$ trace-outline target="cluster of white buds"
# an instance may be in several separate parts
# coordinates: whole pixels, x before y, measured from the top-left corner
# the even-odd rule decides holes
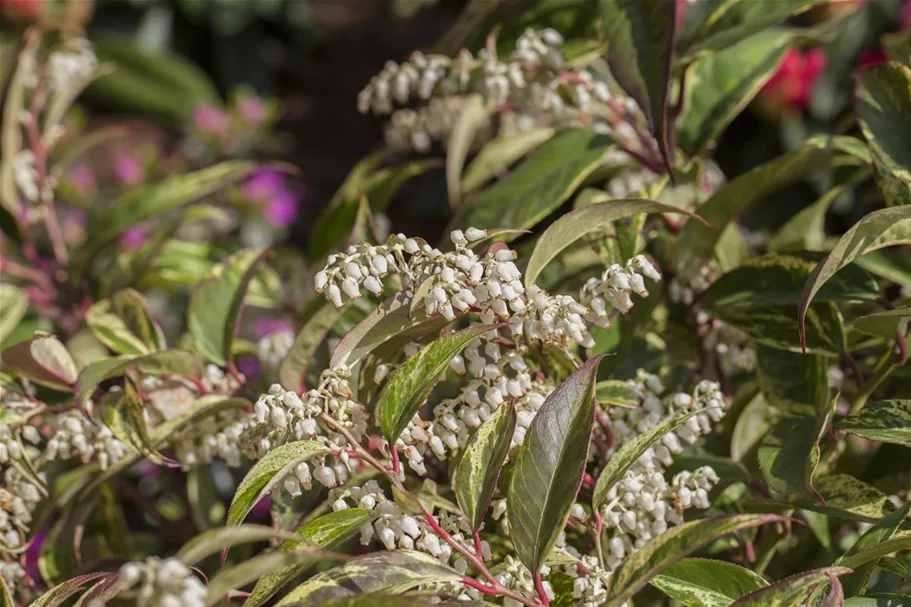
[[[741,330],[718,319],[713,317],[701,310],[697,310],[696,316],[697,324],[697,329],[702,340],[703,349],[708,352],[712,352],[717,358],[723,373],[728,376],[740,373],[751,373],[755,370],[757,362],[757,355],[751,338]]]
[[[634,305],[629,293],[634,293],[641,297],[647,297],[648,293],[643,276],[658,282],[662,277],[649,260],[644,255],[637,255],[628,261],[625,267],[615,264],[607,268],[600,278],[590,278],[582,288],[580,300],[591,310],[588,321],[603,327],[609,326],[611,315],[608,311],[608,304],[618,313],[627,313]]]
[[[398,452],[402,454],[411,469],[421,476],[426,475],[426,469],[424,457],[428,451],[433,453],[438,458],[443,460],[446,456],[446,447],[441,437],[436,434],[434,423],[424,421],[416,413],[395,442],[395,446]],[[388,451],[388,445],[384,439],[380,445],[383,451]],[[403,475],[404,471],[399,472]]]
[[[226,374],[223,369],[213,364],[207,364],[201,382],[210,393],[227,394],[231,394],[241,387],[241,379],[229,374]]]
[[[34,445],[40,444],[41,438],[40,434],[34,426],[27,424],[18,424],[6,423],[0,420],[0,464],[5,464],[12,460],[17,460],[23,457],[23,447],[22,438]]]
[[[121,567],[117,584],[120,591],[115,598],[134,596],[136,607],[206,607],[207,586],[195,575],[192,569],[176,558],[160,559],[156,557],[150,557],[143,562],[128,562]],[[103,600],[95,599],[89,603],[89,607],[102,607],[106,604]],[[138,583],[139,589],[131,592]]]
[[[130,453],[130,448],[114,436],[110,428],[96,420],[89,420],[80,411],[68,411],[54,417],[54,432],[46,444],[45,457],[49,460],[66,460],[77,456],[84,464],[96,459],[103,471]]]
[[[182,432],[173,440],[174,457],[185,469],[209,463],[216,458],[223,460],[229,467],[239,467],[242,462],[241,444],[248,424],[248,415],[231,412],[221,412],[204,418]]]
[[[414,150],[420,153],[429,153],[434,141],[448,142],[451,134],[470,99],[460,96],[431,98],[426,105],[415,108],[404,108],[393,113],[384,128],[384,138],[388,147],[397,150]],[[472,140],[472,150],[493,136],[492,122],[489,118],[483,122]]]
[[[19,562],[0,560],[0,577],[6,585],[14,599],[19,597],[22,604],[34,597],[33,586],[29,584],[30,579],[26,570]]]
[[[671,415],[693,410],[706,411],[694,415],[647,450],[617,484],[608,493],[601,512],[605,528],[611,534],[605,559],[607,567],[614,569],[624,557],[667,530],[668,526],[683,523],[682,511],[690,507],[709,508],[708,493],[719,479],[713,469],[707,466],[677,474],[668,484],[663,471],[672,464],[672,455],[682,453],[683,442],[693,444],[701,436],[710,432],[713,424],[724,416],[724,401],[717,383],[703,379],[695,388],[693,394],[678,393],[663,403],[660,397],[664,388],[657,376],[640,371],[637,378],[629,383],[642,395],[642,405],[636,409],[611,408],[612,451],[638,436],[662,423]]]
[[[12,550],[21,548],[25,545],[29,532],[33,513],[42,498],[41,491],[39,487],[26,478],[15,468],[9,467],[3,473],[3,484],[0,488],[0,546]]]
[[[509,554],[504,560],[494,575],[495,579],[505,587],[529,598],[538,597],[531,572],[516,558]],[[549,600],[553,600],[555,595],[549,582],[546,578],[542,583],[545,594]],[[506,596],[503,603],[504,607],[522,607],[522,603],[515,599]],[[484,599],[477,590],[467,589],[468,595],[477,600]],[[551,573],[551,568],[547,565],[542,565],[539,573],[545,578]]]
[[[38,200],[40,194],[37,182],[38,176],[35,164],[36,158],[34,152],[28,149],[24,149],[17,153],[13,161],[14,165],[15,178],[15,182],[21,194],[26,200],[34,202]]]
[[[642,193],[645,188],[652,184],[657,182],[659,178],[657,174],[650,170],[636,166],[630,166],[622,169],[606,183],[604,189],[615,198],[625,198]]]
[[[48,62],[49,75],[52,89],[59,94],[78,92],[88,84],[96,75],[99,65],[97,58],[89,41],[83,38],[71,38],[60,48],[51,53]]]
[[[702,261],[687,266],[681,269],[668,285],[668,295],[672,302],[692,305],[697,296],[709,288],[722,272],[715,261]]]
[[[604,603],[607,598],[607,588],[610,582],[611,572],[601,567],[596,557],[586,556],[581,558],[584,570],[578,567],[572,567],[577,570],[572,573],[574,580],[572,593],[579,607],[596,607]]]
[[[265,335],[257,341],[257,359],[261,365],[261,371],[262,375],[270,380],[274,380],[278,378],[278,372],[281,365],[291,349],[294,343],[295,335],[292,331],[280,331]]]

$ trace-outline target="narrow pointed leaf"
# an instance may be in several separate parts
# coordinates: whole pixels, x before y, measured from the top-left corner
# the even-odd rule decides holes
[[[459,506],[475,531],[479,529],[497,484],[503,464],[507,456],[516,426],[516,412],[513,404],[508,402],[501,404],[488,419],[472,436],[459,462],[455,475],[455,493]]]
[[[759,575],[738,565],[724,561],[700,558],[686,558],[664,569],[662,573],[651,579],[650,584],[687,607],[727,607],[732,602],[747,593],[767,585],[766,581]]]
[[[717,516],[690,522],[672,528],[660,536],[651,540],[644,546],[626,557],[613,573],[608,589],[609,599],[603,607],[617,607],[629,599],[653,578],[678,561],[709,543],[737,531],[784,520],[782,516],[770,515],[748,515]]]
[[[371,512],[360,508],[350,508],[344,510],[328,513],[305,524],[294,533],[298,541],[288,540],[281,544],[278,551],[291,551],[307,545],[316,546],[325,549],[333,549],[358,532],[361,527],[371,521]],[[283,587],[304,571],[309,565],[305,563],[280,568],[265,574],[257,582],[248,599],[244,602],[243,607],[259,607],[265,603]]]
[[[911,142],[907,136],[911,131],[911,68],[893,61],[867,67],[859,72],[856,96],[856,108],[861,128],[870,147],[876,171],[877,182],[888,205],[896,206],[911,203]]]
[[[264,542],[276,539],[293,540],[296,536],[289,532],[262,525],[241,524],[237,526],[215,528],[198,535],[181,547],[174,556],[189,566],[200,561],[207,557],[221,552],[234,546],[242,544]]]
[[[639,459],[644,452],[670,432],[695,415],[706,412],[704,409],[695,409],[670,418],[661,424],[623,444],[610,458],[598,477],[594,491],[592,504],[594,508],[600,507],[613,486],[620,482],[625,474]]]
[[[616,80],[637,103],[644,113],[657,140],[668,172],[672,170],[674,148],[676,144],[674,120],[669,115],[669,100],[671,73],[676,35],[675,0],[600,0],[601,25],[604,29],[604,39],[608,41],[607,55],[608,63]]]
[[[838,425],[839,429],[844,430],[871,440],[902,445],[911,447],[911,400],[901,400],[897,399],[877,402],[865,406],[861,411],[842,420]]]
[[[824,284],[840,270],[864,254],[890,246],[911,244],[911,206],[900,206],[873,211],[864,217],[843,235],[839,239],[827,256],[817,265],[805,284],[798,310],[799,331],[802,342],[805,342],[805,318],[811,302]]]
[[[798,605],[807,605],[815,594],[830,585],[840,593],[842,587],[837,577],[852,571],[845,567],[829,567],[791,576],[743,596],[732,604],[731,607],[790,607]]]
[[[0,607],[17,607],[13,599],[5,580],[0,576]]]
[[[398,550],[391,552],[380,552],[361,557],[317,575],[293,590],[278,603],[275,607],[308,607],[322,605],[329,601],[370,593],[399,594],[421,585],[432,585],[459,581],[462,577],[459,573],[428,554],[412,551]]]
[[[86,584],[98,579],[112,576],[113,574],[105,572],[93,573],[74,577],[59,584],[50,589],[30,604],[30,607],[57,607],[65,602],[68,598],[85,589]]]
[[[326,300],[322,296],[318,296],[312,301],[315,309],[311,309],[309,314],[305,314],[306,320],[298,331],[293,344],[281,364],[279,371],[279,380],[286,389],[300,391],[310,365],[314,360],[317,351],[333,327],[342,316],[342,311]]]
[[[911,307],[904,307],[870,314],[855,318],[852,323],[852,328],[866,334],[894,339],[898,333],[904,334],[907,330],[908,322],[911,317]]]
[[[283,481],[287,475],[292,473],[298,464],[328,454],[331,449],[314,440],[305,440],[286,444],[273,449],[255,464],[240,483],[229,508],[226,525],[230,526],[240,524],[256,504],[271,491],[272,487]]]
[[[144,355],[166,347],[162,331],[151,319],[143,297],[132,289],[123,289],[110,298],[96,303],[86,313],[86,323],[96,337],[109,348],[119,354],[130,355]]]
[[[890,538],[844,558],[841,565],[855,569],[865,564],[893,553],[911,550],[911,534],[905,531]]]
[[[463,107],[450,136],[446,148],[446,180],[450,207],[454,209],[460,207],[462,194],[461,186],[462,180],[462,170],[473,141],[478,132],[490,118],[483,99],[480,95],[471,95],[467,100]]]
[[[582,479],[587,458],[594,417],[594,387],[601,355],[588,361],[552,392],[541,407],[528,429],[525,439],[516,457],[508,490],[509,531],[519,558],[532,571],[536,571],[544,561],[564,527]]]
[[[213,605],[229,595],[231,591],[241,588],[259,579],[264,575],[277,569],[292,566],[300,566],[304,564],[312,564],[318,561],[340,557],[331,553],[313,548],[304,548],[287,552],[269,552],[261,554],[227,569],[222,570],[210,580],[207,586],[206,603]]]
[[[466,194],[473,192],[490,179],[504,174],[511,165],[548,140],[554,135],[554,129],[547,127],[541,127],[520,133],[495,138],[485,145],[465,170],[462,180],[462,191]]]
[[[188,314],[188,327],[193,337],[196,348],[205,358],[217,364],[225,365],[231,358],[231,348],[235,334],[235,329],[247,289],[266,253],[266,249],[247,249],[234,254],[213,268],[209,276],[196,286],[191,295]]]
[[[377,419],[384,436],[390,443],[394,443],[435,386],[451,360],[473,340],[487,332],[496,329],[498,325],[479,325],[440,338],[420,350],[399,368],[385,386],[379,398],[377,406]]]
[[[906,520],[911,509],[911,504],[906,504],[868,529],[834,564],[839,565],[852,556],[890,539],[893,535]],[[865,594],[877,561],[872,561],[855,568],[854,572],[845,576],[842,581],[846,594],[850,596]]]
[[[684,214],[699,221],[699,217],[681,208],[649,200],[634,199],[620,199],[587,205],[565,214],[547,228],[537,241],[527,266],[524,279],[526,286],[533,285],[546,265],[564,250],[589,233],[605,227],[617,219],[643,213],[665,213]]]

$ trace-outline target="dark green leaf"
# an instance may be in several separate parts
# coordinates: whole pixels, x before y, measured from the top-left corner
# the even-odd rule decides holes
[[[564,215],[552,224],[547,229],[538,239],[527,265],[524,278],[526,286],[534,284],[544,267],[562,251],[589,233],[603,227],[620,218],[643,213],[670,213],[685,214],[698,220],[696,216],[680,208],[653,201],[642,199],[618,199],[605,202],[590,204],[576,209]]]
[[[478,530],[483,521],[512,440],[516,423],[516,412],[513,404],[508,402],[498,407],[472,436],[456,468],[454,484],[456,498],[460,507],[474,530]]]
[[[847,559],[871,547],[890,539],[893,535],[906,520],[911,509],[911,504],[905,504],[904,506],[884,518],[864,533],[834,564],[839,565]],[[854,572],[845,576],[842,582],[847,596],[853,596],[865,594],[876,564],[875,560],[856,568]]]
[[[609,599],[603,607],[617,607],[630,598],[651,580],[655,576],[661,573],[667,568],[708,543],[737,531],[783,520],[780,516],[770,515],[735,515],[731,516],[718,516],[690,522],[671,528],[660,536],[651,540],[644,546],[626,557],[613,573],[608,589]]]
[[[865,406],[861,411],[846,418],[837,424],[839,428],[865,438],[882,442],[893,443],[911,447],[911,400],[885,400]]]
[[[544,561],[564,527],[582,479],[588,454],[594,416],[594,386],[601,357],[599,356],[588,361],[554,390],[541,407],[529,427],[524,441],[516,457],[508,491],[508,504],[509,530],[517,555],[530,570],[535,572]]]
[[[798,335],[794,332],[796,305],[757,307],[743,306],[714,306],[710,308],[711,313],[724,322],[736,327],[755,339],[760,343],[774,348],[798,353],[802,351],[802,345]],[[815,354],[835,355],[845,351],[847,346],[845,330],[842,317],[836,303],[814,303],[807,316],[807,326],[806,351]]]
[[[505,174],[510,166],[524,156],[551,138],[555,133],[554,129],[547,127],[541,127],[512,135],[505,135],[494,139],[485,145],[468,166],[462,177],[462,191],[467,194],[474,191],[491,179]]]
[[[757,349],[757,361],[758,365],[757,376],[759,386],[767,403],[776,410],[783,412],[809,405],[821,411],[830,400],[827,378],[829,363],[824,357],[813,355],[802,355],[761,345]]]
[[[700,304],[722,307],[733,305],[749,306],[796,305],[799,301],[804,284],[818,262],[825,256],[821,253],[802,252],[798,253],[770,254],[748,260],[739,267],[719,278],[700,298]],[[879,288],[876,282],[867,272],[857,267],[850,267],[822,287],[815,297],[815,301],[840,301],[849,302],[874,301],[879,295]]]
[[[911,204],[911,142],[907,136],[911,131],[911,68],[896,62],[888,62],[867,67],[859,72],[858,80],[859,85],[856,89],[856,108],[861,128],[870,146],[879,186],[887,203],[892,206]]]
[[[191,295],[188,314],[188,328],[193,336],[196,349],[207,359],[221,365],[226,364],[231,358],[231,348],[235,335],[235,329],[247,289],[267,251],[263,249],[248,249],[237,252],[213,268],[208,277],[196,286]]]
[[[596,134],[589,130],[573,129],[559,133],[536,149],[533,153],[505,178],[480,193],[453,218],[452,227],[457,228],[475,227],[483,229],[507,226],[514,229],[530,229],[565,202],[582,183],[602,162],[614,145],[610,137]]]
[[[732,563],[716,560],[697,558],[686,558],[666,568],[663,572],[651,579],[650,583],[670,597],[680,602],[687,607],[727,607],[733,601],[747,593],[767,585],[766,581],[756,573]]]
[[[791,30],[771,29],[740,40],[733,46],[718,53],[705,56],[688,69],[686,85],[688,97],[678,124],[678,133],[681,147],[691,154],[703,155],[717,143],[717,139],[732,120],[743,110],[778,67],[793,38]]]
[[[840,186],[831,189],[813,203],[793,215],[769,240],[769,249],[776,252],[808,250],[806,251],[818,251],[824,249],[825,239],[825,216],[830,206],[844,194],[846,190],[844,186]]]
[[[859,597],[848,598],[844,603],[845,607],[911,607],[911,595],[891,593],[875,593]]]
[[[842,589],[837,577],[849,573],[850,569],[843,567],[829,567],[791,576],[748,594],[731,604],[731,607],[794,607],[798,605],[809,605],[810,601],[819,591],[824,590],[827,586],[831,586],[830,591],[841,597],[841,601],[827,603],[827,605],[840,605],[843,601]]]
[[[296,335],[294,342],[281,364],[279,371],[279,380],[286,389],[297,391],[301,389],[309,367],[315,357],[317,350],[343,313],[321,296],[317,296],[311,303],[308,310],[304,315],[306,319]]]
[[[858,257],[870,252],[887,247],[903,244],[911,244],[911,206],[880,209],[867,215],[841,236],[830,252],[816,267],[806,282],[800,301],[798,318],[801,341],[805,341],[805,317],[810,304],[823,285],[840,270],[851,263]]]
[[[903,334],[907,331],[908,321],[911,317],[911,308],[905,307],[866,315],[855,318],[852,323],[852,328],[863,333],[876,336],[888,338],[895,338],[898,333]]]
[[[473,340],[487,332],[496,329],[498,325],[478,325],[443,337],[424,347],[408,360],[394,374],[384,387],[377,405],[377,419],[384,436],[390,443],[394,443],[438,382],[442,373],[447,369],[449,362]]]
[[[428,554],[411,551],[399,550],[392,552],[380,552],[361,557],[317,575],[293,590],[275,606],[314,607],[330,601],[368,593],[399,594],[421,585],[431,585],[459,581],[462,577],[459,573]]]

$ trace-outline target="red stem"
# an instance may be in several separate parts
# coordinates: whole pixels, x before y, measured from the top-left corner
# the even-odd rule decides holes
[[[540,602],[546,607],[549,607],[550,603],[543,585],[542,577],[540,571],[535,571],[533,574],[533,579],[536,591],[537,591]]]
[[[469,587],[473,588],[486,595],[493,596],[499,595],[498,589],[488,586],[472,578],[466,576],[462,578],[462,583]]]
[[[473,533],[474,545],[477,556],[479,559],[483,560],[483,554],[481,541],[479,533],[476,529]]]

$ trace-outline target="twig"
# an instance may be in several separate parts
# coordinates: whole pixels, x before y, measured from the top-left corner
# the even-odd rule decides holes
[[[544,589],[542,577],[540,571],[535,571],[532,575],[536,591],[537,591],[541,604],[545,606],[545,607],[549,607],[550,603],[545,589]]]

